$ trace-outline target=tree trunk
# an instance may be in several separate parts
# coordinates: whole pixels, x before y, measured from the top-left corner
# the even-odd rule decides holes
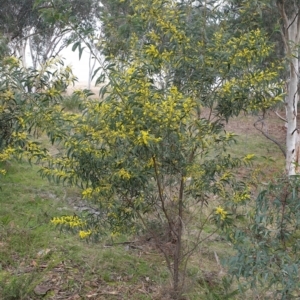
[[[37,52],[35,56],[34,54],[32,42],[32,38],[31,37],[28,39],[29,43],[29,47],[32,63],[32,68],[35,70],[37,70]]]
[[[292,11],[290,7],[285,7],[285,2],[279,1],[277,3],[279,11],[283,21],[283,25],[282,36],[285,47],[286,56],[289,61],[289,71],[287,83],[287,94],[285,100],[287,126],[286,145],[286,171],[288,175],[300,174],[300,133],[297,127],[297,107],[299,98],[298,87],[298,67],[299,63],[298,54],[298,49],[300,29],[299,6],[298,8],[294,2],[294,8]]]
[[[27,68],[26,50],[27,44],[27,39],[25,39],[25,40],[21,42],[20,46],[20,50],[19,51],[21,59],[22,65],[25,68]]]
[[[177,237],[176,245],[174,255],[174,271],[173,286],[175,299],[179,298],[182,292],[182,286],[179,284],[181,283],[180,278],[180,267],[182,260],[182,230],[183,208],[183,198],[184,182],[183,177],[181,180],[179,192],[178,213],[178,222],[176,227]]]
[[[296,166],[299,164],[299,139],[300,141],[299,135],[299,131],[297,128],[297,108],[299,95],[298,94],[298,80],[297,71],[295,67],[298,65],[298,58],[292,58],[290,65],[290,80],[288,84],[287,90],[287,94],[285,102],[286,110],[287,127],[286,144],[287,148],[286,155],[286,170],[289,175],[296,175],[296,169],[300,169]]]

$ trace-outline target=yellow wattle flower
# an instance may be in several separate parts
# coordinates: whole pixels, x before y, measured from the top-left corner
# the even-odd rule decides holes
[[[215,214],[220,215],[221,220],[225,220],[228,213],[220,206],[219,205],[216,209],[216,210]]]

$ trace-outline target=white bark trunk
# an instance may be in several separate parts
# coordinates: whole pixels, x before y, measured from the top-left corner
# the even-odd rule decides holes
[[[296,148],[296,142],[298,138],[299,133],[297,129],[297,115],[298,93],[298,77],[295,68],[298,64],[298,61],[295,57],[290,64],[290,80],[288,84],[287,96],[285,102],[286,107],[287,129],[286,144],[287,148],[286,155],[286,169],[289,175],[295,175],[296,154],[298,151]]]
[[[297,127],[297,107],[299,98],[298,87],[298,64],[299,66],[298,51],[299,38],[300,30],[298,16],[296,11],[291,18],[286,19],[286,23],[284,32],[284,36],[287,56],[290,61],[289,68],[289,78],[287,86],[287,95],[285,100],[286,112],[287,125],[286,148],[286,170],[289,176],[290,175],[300,174],[300,133]]]
[[[27,41],[26,39],[23,41],[22,41],[19,47],[20,47],[19,50],[20,48],[19,52],[19,56],[21,57],[22,66],[25,68],[27,68],[26,52]]]
[[[38,56],[34,55],[32,42],[31,38],[29,38],[29,44],[28,42],[31,58],[32,62],[32,66],[34,70],[37,70],[37,57]]]

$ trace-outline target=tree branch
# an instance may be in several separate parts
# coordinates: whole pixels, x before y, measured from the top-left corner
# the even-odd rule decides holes
[[[171,221],[166,208],[165,206],[165,202],[163,194],[163,189],[162,191],[161,183],[159,178],[159,174],[156,160],[154,155],[152,158],[154,166],[156,181],[158,189],[159,197],[162,206],[162,210],[167,220],[168,224],[170,230],[175,234],[176,238],[178,238],[178,234],[174,228],[172,221]]]
[[[280,115],[276,110],[275,113],[277,115],[279,119],[287,123],[287,120]]]
[[[295,16],[294,18],[289,25],[286,30],[287,30],[292,26],[296,19],[299,14],[299,11],[298,11]]]
[[[255,128],[263,134],[266,138],[270,140],[278,146],[282,153],[283,153],[284,157],[286,157],[286,152],[285,150],[279,142],[267,134],[264,130],[257,127],[257,124],[262,122],[264,121],[264,117],[262,117],[253,124]],[[263,129],[263,124],[262,127]]]

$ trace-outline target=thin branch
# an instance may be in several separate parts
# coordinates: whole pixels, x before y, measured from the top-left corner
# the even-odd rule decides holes
[[[161,188],[161,183],[159,179],[159,174],[157,166],[157,163],[155,157],[153,156],[152,158],[154,166],[156,181],[158,189],[159,197],[162,206],[162,210],[167,220],[169,227],[170,230],[175,234],[176,238],[178,238],[178,234],[177,233],[174,229],[171,221],[166,209],[165,204],[162,187]]]
[[[292,26],[299,14],[299,10],[297,14],[296,14],[294,18],[289,25],[286,30],[287,30]]]
[[[279,119],[287,123],[288,121],[284,118],[276,111],[275,112],[275,113],[278,117]]]
[[[253,124],[255,128],[263,134],[266,138],[270,140],[278,146],[282,153],[283,153],[284,157],[286,157],[286,152],[285,150],[279,142],[270,136],[262,129],[258,128],[257,124],[262,122],[264,121],[264,117],[262,117]]]

